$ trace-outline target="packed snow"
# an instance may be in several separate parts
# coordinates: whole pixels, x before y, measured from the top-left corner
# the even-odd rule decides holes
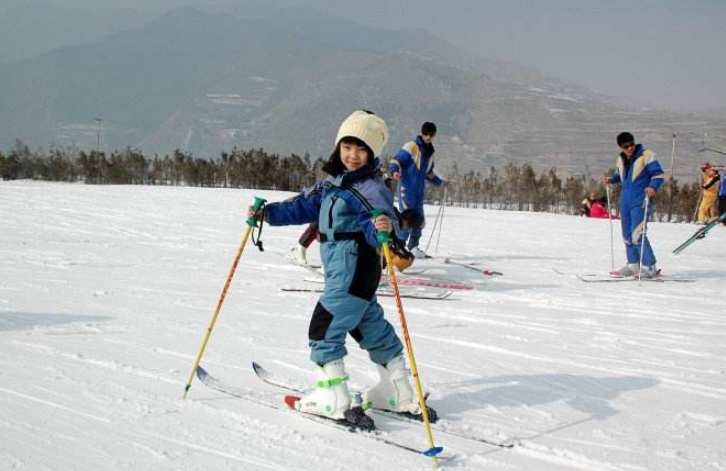
[[[137,186],[98,186],[17,181],[0,183],[0,469],[71,471],[122,470],[339,470],[362,471],[431,469],[431,459],[351,433],[302,419],[296,412],[266,408],[216,392],[195,379],[186,400],[181,395],[245,229],[245,208],[257,194],[274,201],[290,194],[266,191]],[[696,225],[653,223],[648,226],[655,253],[666,276],[696,279],[692,282],[583,283],[574,274],[605,273],[611,269],[610,222],[572,216],[453,208],[446,208],[437,258],[414,264],[429,267],[421,276],[474,283],[475,290],[457,291],[447,300],[403,300],[424,389],[442,418],[432,435],[450,459],[441,463],[443,469],[482,470],[552,470],[621,471],[726,470],[726,311],[723,306],[725,228],[720,226],[676,257],[670,252],[697,229]],[[264,227],[264,252],[247,245],[201,364],[219,379],[255,397],[281,404],[285,392],[261,382],[249,367],[254,359],[300,388],[312,383],[306,332],[317,294],[281,292],[280,287],[307,287],[310,272],[287,261],[283,254],[295,243],[303,227]],[[428,447],[423,426],[374,417],[385,438],[424,450]],[[353,390],[375,384],[376,370],[351,338],[346,363]],[[472,270],[442,263],[443,255],[505,273],[490,280]],[[446,434],[442,430],[517,443],[506,450]],[[393,299],[380,297],[392,324],[399,326]],[[622,266],[624,253],[615,221],[615,263]],[[439,208],[426,207],[430,228]]]

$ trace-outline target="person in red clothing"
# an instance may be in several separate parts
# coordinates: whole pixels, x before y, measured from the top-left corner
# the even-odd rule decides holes
[[[597,199],[591,204],[589,213],[589,217],[594,218],[602,218],[607,219],[611,217],[613,219],[619,219],[619,216],[615,215],[609,216],[608,212],[607,203],[607,199],[603,197],[604,198]]]

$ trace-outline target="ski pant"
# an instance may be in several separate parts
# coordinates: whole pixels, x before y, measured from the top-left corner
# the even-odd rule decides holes
[[[629,207],[621,206],[620,210],[621,214],[621,226],[622,234],[626,249],[627,260],[629,264],[641,263],[641,249],[643,266],[652,266],[656,264],[656,260],[647,236],[642,237],[645,226],[645,211],[642,202]],[[652,213],[652,204],[649,208],[649,213]]]
[[[299,238],[298,243],[307,249],[317,238],[318,230],[319,226],[318,223],[310,223],[306,228]]]
[[[398,234],[399,239],[404,242],[408,241],[407,244],[407,249],[410,250],[419,246],[419,242],[422,235],[422,231],[425,226],[425,218],[423,206],[413,208],[420,213],[422,217],[422,223],[421,227],[414,229],[408,229],[400,228]],[[399,210],[402,212],[407,209],[412,208],[401,201],[399,204]]]
[[[315,363],[324,364],[344,357],[347,353],[345,342],[348,332],[359,343],[360,347],[367,351],[371,360],[375,363],[384,365],[402,352],[403,346],[394,329],[385,318],[383,309],[378,302],[375,293],[380,281],[381,271],[379,259],[375,249],[363,241],[348,240],[323,242],[321,236],[321,256],[325,270],[325,290],[314,310],[309,329],[310,358]]]
[[[719,216],[718,207],[718,199],[717,195],[713,194],[704,194],[701,203],[699,207],[698,216],[698,222],[702,223],[706,223],[715,218]]]
[[[720,198],[719,196],[718,207],[719,215],[724,213],[725,211],[726,213],[726,196],[721,196]],[[726,221],[724,221],[723,224],[726,225]]]

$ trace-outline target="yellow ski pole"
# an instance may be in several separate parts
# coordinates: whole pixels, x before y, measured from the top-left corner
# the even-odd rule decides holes
[[[185,399],[190,388],[195,374],[200,362],[215,324],[225,298],[238,264],[252,230],[257,225],[257,219],[253,217],[246,220],[248,226],[243,237],[239,248],[227,278],[210,322],[207,328],[204,338],[188,380],[186,384],[182,398]],[[267,200],[255,196],[254,210],[258,211]]]
[[[382,245],[387,266],[389,282],[393,289],[394,296],[397,307],[399,319],[410,363],[412,376],[413,376],[420,409],[421,409],[424,421],[423,421],[430,449],[429,447],[423,454],[432,458],[434,467],[439,467],[439,461],[437,455],[443,451],[443,447],[436,447],[435,445],[425,400],[421,385],[412,344],[410,338],[393,264],[391,258],[391,254],[389,245],[390,239],[390,234],[386,232],[378,232],[378,239]],[[373,210],[373,217],[374,219],[383,214],[383,210]]]

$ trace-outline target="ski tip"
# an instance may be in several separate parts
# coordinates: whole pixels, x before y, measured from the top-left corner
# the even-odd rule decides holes
[[[252,365],[253,369],[258,376],[264,379],[267,375],[267,370],[258,363],[254,361],[253,360]]]
[[[443,447],[433,447],[423,452],[424,455],[430,457],[435,457],[442,453],[443,451]]]
[[[296,396],[288,395],[289,396],[285,396],[284,400],[287,406],[291,409],[296,410],[295,404],[300,400],[300,398]]]

